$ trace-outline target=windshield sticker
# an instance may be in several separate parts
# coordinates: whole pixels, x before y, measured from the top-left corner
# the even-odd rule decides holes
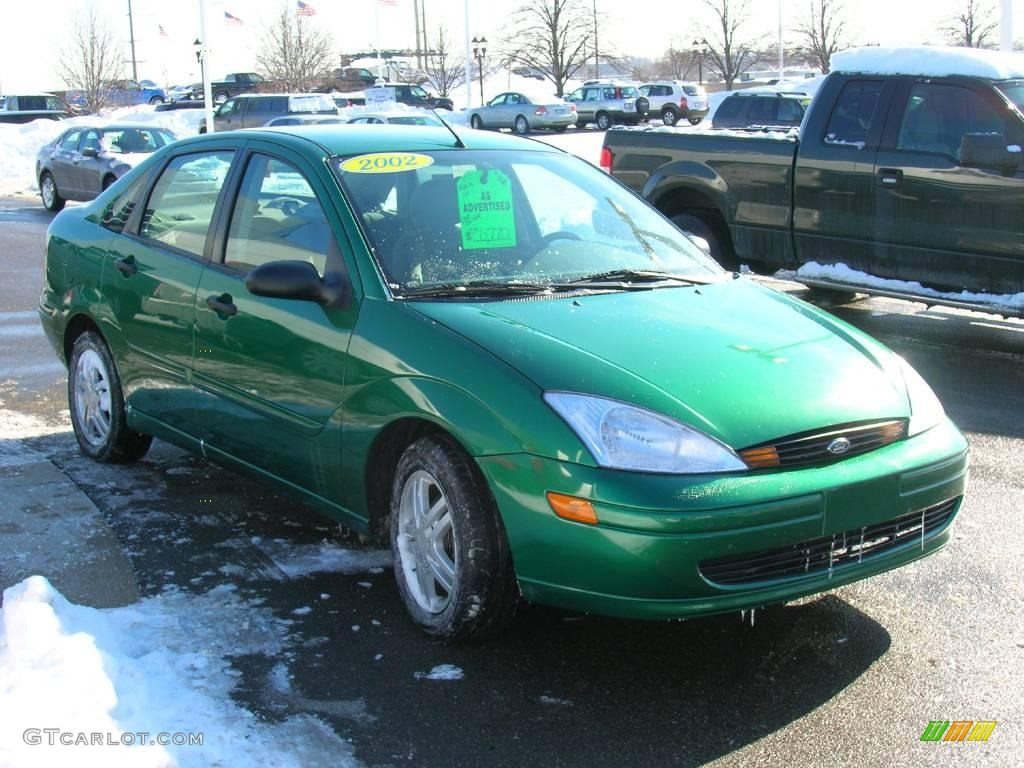
[[[435,162],[433,158],[427,155],[414,153],[387,152],[369,154],[353,157],[340,164],[341,170],[353,173],[367,173],[374,174],[410,171],[429,166]]]
[[[460,177],[457,183],[457,191],[463,249],[467,250],[491,248],[516,247],[515,219],[512,197],[512,186],[508,176],[498,170],[468,171]]]

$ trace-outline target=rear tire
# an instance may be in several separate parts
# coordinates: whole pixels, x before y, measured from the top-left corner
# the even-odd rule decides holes
[[[412,620],[427,634],[453,641],[494,635],[512,620],[520,600],[507,538],[492,496],[469,456],[448,436],[432,435],[419,439],[407,448],[399,461],[392,486],[390,508],[390,530],[395,573],[399,591]]]
[[[55,181],[49,172],[43,172],[40,177],[40,191],[43,204],[50,211],[57,212],[63,209],[66,203],[65,199],[60,196]]]
[[[227,101],[229,97],[229,93],[222,91],[214,94],[213,99],[214,105],[220,105]]]
[[[567,126],[556,126],[551,129],[556,133],[565,133],[567,129]]]
[[[596,123],[598,130],[605,131],[612,127],[613,122],[610,115],[605,112],[599,112],[596,116]]]
[[[722,231],[724,224],[712,214],[700,212],[684,212],[671,217],[672,223],[683,232],[703,239],[708,243],[712,258],[724,268],[730,270],[738,270],[738,264],[734,255],[730,252],[726,252],[726,240]]]
[[[693,126],[695,126],[701,123],[703,119],[702,117],[697,117],[695,118],[690,118],[688,119],[689,123]]]
[[[105,463],[132,463],[146,454],[153,438],[133,431],[127,425],[125,404],[119,378],[113,358],[104,340],[96,333],[88,331],[78,336],[74,343],[68,368],[68,394],[71,419],[76,438],[83,453],[97,461]]]
[[[520,115],[515,118],[514,125],[514,130],[517,135],[526,135],[530,133],[530,127],[526,117],[522,115]]]
[[[673,108],[666,108],[662,113],[662,120],[664,125],[669,126],[674,126],[678,122],[679,116],[677,111]]]
[[[149,101],[149,105],[159,105],[164,103],[164,99],[159,96],[153,96]]]

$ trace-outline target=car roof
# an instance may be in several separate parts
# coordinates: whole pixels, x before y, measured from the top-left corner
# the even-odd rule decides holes
[[[304,92],[296,92],[292,93],[256,93],[240,94],[232,97],[238,99],[264,98],[267,97],[288,97],[325,96],[330,98],[329,94]]]
[[[311,125],[255,128],[242,131],[219,132],[188,138],[183,141],[191,146],[221,141],[232,136],[252,140],[262,137],[285,143],[298,149],[309,151],[315,146],[320,147],[316,153],[334,155],[353,155],[379,152],[402,151],[410,152],[455,149],[455,137],[444,127],[412,126],[388,123],[381,125],[346,124],[342,125]],[[468,130],[458,134],[467,149],[513,149],[519,151],[561,151],[556,148],[538,141],[493,132]]]
[[[765,97],[797,100],[801,100],[807,97],[807,93],[795,92],[776,92],[754,91],[745,92],[744,90],[733,94],[726,98],[741,97]]]

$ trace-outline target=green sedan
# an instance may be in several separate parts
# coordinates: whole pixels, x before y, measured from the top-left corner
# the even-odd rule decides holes
[[[505,626],[522,600],[620,617],[679,618],[764,606],[831,589],[924,557],[945,545],[966,489],[967,443],[920,376],[887,348],[826,313],[722,269],[650,206],[597,168],[546,145],[499,134],[394,126],[311,126],[198,136],[163,148],[91,203],[60,213],[49,228],[41,317],[49,339],[69,370],[70,415],[81,451],[101,462],[139,460],[154,436],[289,488],[343,524],[391,544],[398,587],[412,620],[430,634],[447,638],[483,637]]]

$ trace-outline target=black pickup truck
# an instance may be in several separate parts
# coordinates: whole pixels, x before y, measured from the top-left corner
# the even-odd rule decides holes
[[[867,58],[840,53],[809,109],[798,136],[749,136],[669,130],[611,131],[605,137],[601,165],[686,230],[709,241],[713,253],[727,268],[746,263],[757,272],[808,265],[847,265],[850,270],[805,267],[797,276],[805,284],[903,297],[934,295],[934,290],[1021,294],[1024,286],[1024,56],[995,54],[988,68],[984,54],[951,52],[939,71],[960,71],[968,74],[939,76],[926,67],[914,74],[913,57],[892,55],[891,64],[855,71],[866,62],[884,61],[884,57]],[[852,281],[849,270],[897,281],[916,281],[925,287],[901,284],[894,288],[879,280]]]
[[[211,82],[211,96],[215,105],[220,105],[230,98],[241,94],[254,93],[258,92],[267,85],[267,81],[257,73],[244,72],[226,74],[224,80]],[[204,94],[201,86],[192,91],[191,100],[204,100]]]

